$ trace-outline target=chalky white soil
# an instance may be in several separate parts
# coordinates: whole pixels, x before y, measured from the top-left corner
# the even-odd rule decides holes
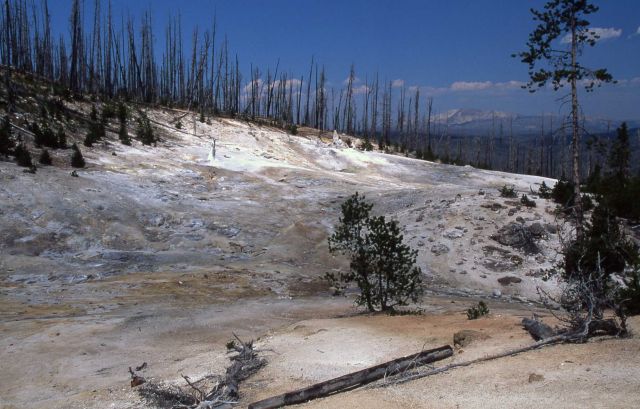
[[[559,245],[553,204],[530,194],[545,179],[438,164],[375,152],[363,152],[333,143],[331,134],[302,129],[299,137],[233,120],[214,120],[210,126],[185,117],[183,130],[175,130],[176,111],[149,111],[162,141],[156,147],[122,146],[114,135],[92,148],[81,147],[89,165],[72,178],[68,150],[52,152],[54,164],[30,175],[8,161],[0,164],[0,408],[141,407],[137,394],[128,387],[128,367],[148,362],[147,377],[180,384],[180,373],[196,378],[207,373],[222,373],[227,363],[224,345],[235,332],[243,338],[260,338],[258,346],[268,351],[269,365],[246,384],[242,403],[367,366],[430,346],[450,343],[454,331],[485,325],[492,337],[454,358],[485,353],[514,344],[530,343],[517,322],[534,309],[538,286],[553,291],[555,282],[541,279],[554,266]],[[558,407],[599,407],[606,390],[618,397],[618,408],[638,399],[638,344],[635,339],[583,345],[564,346],[470,368],[393,388],[357,391],[312,403],[311,407],[519,407],[555,402]],[[322,276],[328,271],[347,267],[347,261],[328,253],[327,238],[338,218],[341,203],[357,189],[375,204],[374,213],[397,219],[404,228],[404,239],[416,250],[428,290],[422,302],[410,308],[423,311],[423,315],[398,317],[358,315],[351,296],[333,298]],[[546,229],[538,243],[542,253],[533,256],[500,244],[489,237],[501,227],[516,220],[526,226],[538,223]],[[537,208],[520,208],[515,201],[499,197],[497,188],[509,183],[536,200]],[[476,322],[467,321],[463,311],[480,298],[488,299],[493,316]],[[565,364],[567,354],[595,360],[587,373],[577,371],[578,357]],[[544,382],[527,384],[528,372],[546,373]],[[497,279],[507,276],[521,281],[503,285]],[[627,347],[632,354],[629,360],[618,354]],[[213,158],[210,144],[216,138],[216,152]],[[616,364],[622,372],[607,371]]]

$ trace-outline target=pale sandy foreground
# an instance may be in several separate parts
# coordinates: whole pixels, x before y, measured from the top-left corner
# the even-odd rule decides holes
[[[633,338],[621,340],[597,340],[581,345],[561,345],[528,352],[515,356],[476,364],[399,385],[382,388],[375,385],[313,401],[297,407],[314,408],[493,408],[635,408],[640,401],[640,340]],[[473,329],[490,336],[488,340],[478,341],[457,351],[453,358],[434,365],[438,366],[454,362],[460,362],[530,344],[531,340],[519,325],[521,317],[528,315],[524,310],[507,308],[498,310],[488,318],[469,322],[461,312],[448,312],[430,316],[376,317],[356,317],[338,320],[311,320],[299,323],[267,339],[261,344],[278,352],[271,358],[275,361],[251,382],[256,388],[255,397],[259,398],[308,385],[319,380],[353,371],[425,348],[431,348],[451,342],[452,333],[460,329]],[[640,319],[632,320],[634,329],[640,329]]]

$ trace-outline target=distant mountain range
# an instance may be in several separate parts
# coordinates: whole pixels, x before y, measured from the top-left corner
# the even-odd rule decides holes
[[[471,135],[477,136],[488,135],[494,130],[494,135],[498,136],[501,131],[503,135],[508,135],[512,125],[514,135],[540,134],[542,125],[542,115],[524,115],[499,111],[486,111],[474,109],[456,109],[435,115],[433,125],[438,129],[443,130],[443,127],[448,126],[449,133],[462,136]],[[584,121],[584,127],[591,134],[613,131],[623,122],[627,122],[629,128],[640,128],[640,120],[619,121],[587,116]],[[544,118],[545,135],[552,129],[557,130],[568,118],[545,113]]]

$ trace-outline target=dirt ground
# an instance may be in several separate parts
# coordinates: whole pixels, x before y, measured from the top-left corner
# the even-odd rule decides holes
[[[532,342],[519,326],[521,317],[531,315],[538,286],[553,290],[556,282],[542,280],[556,260],[559,240],[552,204],[533,195],[537,208],[526,208],[499,196],[496,189],[508,183],[529,194],[545,179],[433,163],[377,152],[364,152],[333,144],[330,133],[321,140],[313,132],[295,137],[276,130],[226,119],[180,131],[169,125],[177,113],[166,110],[149,111],[162,141],[155,147],[119,145],[115,134],[83,153],[89,165],[72,178],[66,151],[52,151],[54,165],[30,174],[6,161],[0,164],[0,408],[136,408],[146,406],[128,385],[128,367],[147,362],[147,378],[182,385],[182,374],[192,377],[223,373],[228,361],[225,346],[234,332],[244,339],[255,339],[270,363],[242,387],[242,404],[424,349],[451,343],[454,332],[467,328],[481,330],[492,337],[457,352],[453,360],[465,359]],[[640,345],[636,338],[555,347],[466,368],[390,388],[361,389],[308,404],[312,407],[539,407],[551,403],[556,407],[635,407],[638,401]],[[327,238],[337,220],[341,203],[357,189],[375,204],[375,213],[398,219],[407,242],[416,249],[429,295],[412,308],[423,314],[391,317],[360,314],[349,297],[331,297],[324,273],[346,267],[346,260],[328,253]],[[544,226],[546,232],[539,238],[540,254],[532,255],[499,244],[490,237],[509,222]],[[463,312],[478,299],[488,300],[492,313],[488,318],[469,322]],[[531,373],[542,375],[541,381],[528,382]],[[214,158],[210,149],[213,137],[218,147]],[[518,279],[501,285],[504,275]],[[75,107],[88,114],[90,105]]]
[[[640,381],[637,375],[640,362],[640,341],[634,337],[626,339],[598,339],[585,344],[553,346],[501,359],[479,363],[399,385],[382,387],[375,384],[352,391],[313,401],[296,407],[315,408],[471,408],[502,407],[534,408],[545,407],[572,408],[634,408],[640,401]],[[485,340],[479,340],[455,352],[452,358],[436,363],[435,367],[465,361],[530,344],[532,339],[521,329],[520,320],[531,312],[500,305],[489,317],[469,322],[462,312],[450,311],[420,316],[389,317],[385,316],[361,316],[335,320],[308,320],[291,326],[284,331],[268,337],[260,345],[278,352],[272,359],[276,361],[250,381],[257,390],[253,396],[257,399],[295,389],[421,350],[452,343],[452,333],[462,329],[473,329],[490,337]],[[632,319],[632,328],[639,329],[640,319]]]

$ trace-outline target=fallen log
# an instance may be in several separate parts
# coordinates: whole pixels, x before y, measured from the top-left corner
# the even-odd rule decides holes
[[[439,348],[424,351],[390,361],[339,377],[315,384],[311,386],[272,397],[250,404],[248,409],[271,409],[304,402],[363,385],[393,375],[397,374],[412,368],[447,358],[453,355],[452,347],[447,345]]]

